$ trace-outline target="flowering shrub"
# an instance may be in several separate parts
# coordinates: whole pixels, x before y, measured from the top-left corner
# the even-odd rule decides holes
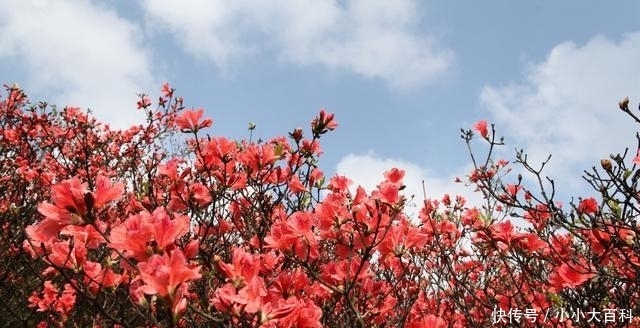
[[[394,167],[383,173],[376,190],[350,189],[351,181],[345,176],[327,177],[319,166],[321,136],[338,127],[333,115],[322,110],[311,122],[308,136],[301,128],[266,141],[233,140],[205,133],[215,123],[200,109],[187,109],[171,87],[164,85],[155,109],[149,96],[141,95],[137,108],[147,113],[147,123],[124,130],[113,130],[76,108],[55,109],[43,103],[31,105],[22,89],[6,86],[7,94],[0,104],[0,248],[1,317],[10,325],[121,327],[381,327],[580,326],[638,326],[633,314],[640,314],[638,288],[638,169],[626,166],[625,154],[602,160],[602,170],[587,171],[585,176],[600,196],[580,199],[565,210],[553,198],[553,180],[546,181],[520,151],[515,162],[539,181],[537,190],[510,176],[511,163],[491,157],[494,148],[503,144],[485,120],[462,132],[475,167],[466,180],[485,195],[486,205],[470,208],[462,196],[424,199],[418,217],[408,217],[404,210],[409,199],[403,194],[404,171]],[[470,146],[476,132],[489,147],[485,159],[478,159]],[[573,316],[563,314],[571,308]]]

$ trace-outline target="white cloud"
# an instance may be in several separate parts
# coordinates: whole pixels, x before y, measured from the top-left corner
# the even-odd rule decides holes
[[[159,83],[153,80],[151,63],[145,49],[138,38],[140,32],[137,26],[119,17],[112,9],[85,0],[67,1],[14,0],[0,2],[0,58],[9,58],[17,70],[24,73],[24,80],[18,81],[28,94],[38,102],[43,97],[61,107],[69,105],[92,109],[98,118],[107,121],[117,128],[144,121],[143,113],[136,110],[136,93],[154,91],[160,87]]]
[[[433,36],[415,33],[415,29],[419,18],[416,0],[387,1],[383,0],[316,1],[312,0],[296,1],[279,0],[257,1],[242,0],[232,1],[191,1],[188,6],[183,3],[169,0],[146,0],[142,6],[148,15],[147,21],[157,29],[167,28],[191,55],[212,61],[224,73],[230,64],[245,56],[260,56],[271,49],[282,60],[300,65],[321,65],[333,70],[346,70],[364,77],[383,80],[395,88],[407,88],[429,82],[447,70],[452,62],[452,52],[439,47]]]
[[[498,131],[505,135],[511,150],[513,146],[525,149],[538,164],[551,153],[551,163],[546,173],[557,180],[562,192],[576,192],[576,196],[585,195],[585,186],[580,178],[581,171],[595,165],[599,168],[599,160],[630,146],[634,151],[636,126],[618,109],[617,102],[628,95],[636,105],[640,99],[640,33],[624,35],[621,41],[616,42],[597,36],[584,45],[567,42],[557,45],[543,62],[531,65],[524,81],[503,86],[486,86],[481,94],[481,100],[492,115],[491,120],[496,123]]]
[[[422,182],[424,181],[427,198],[440,200],[445,194],[449,194],[453,200],[456,195],[460,195],[466,198],[468,206],[482,206],[482,194],[474,193],[474,189],[463,184],[453,182],[457,176],[463,179],[471,171],[471,167],[465,167],[457,170],[457,175],[438,177],[416,164],[400,159],[383,158],[371,152],[363,154],[348,154],[339,161],[336,170],[337,174],[346,176],[354,182],[352,186],[354,192],[358,185],[362,185],[369,194],[380,182],[384,181],[384,172],[394,168],[405,170],[403,182],[406,187],[403,192],[407,200],[414,196],[413,206],[408,206],[406,213],[413,217],[417,217],[417,213],[421,209],[424,196]]]

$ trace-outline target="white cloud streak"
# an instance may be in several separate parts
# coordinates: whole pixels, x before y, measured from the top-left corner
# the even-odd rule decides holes
[[[585,194],[585,186],[580,178],[580,173],[594,165],[599,166],[599,159],[608,157],[612,153],[622,152],[626,146],[635,151],[635,132],[638,128],[618,108],[617,103],[627,95],[637,104],[640,99],[640,33],[626,34],[618,43],[599,36],[582,45],[566,42],[558,45],[552,49],[545,60],[529,67],[524,81],[501,86],[486,86],[481,93],[480,99],[491,115],[490,120],[496,123],[499,132],[507,137],[507,142],[510,147],[516,146],[525,150],[535,162],[539,163],[551,153],[553,157],[546,173],[557,181],[563,192],[577,193],[576,197]]]
[[[24,80],[18,81],[31,97],[47,97],[49,101],[61,107],[68,105],[92,109],[95,115],[115,127],[127,127],[133,123],[141,123],[144,119],[143,113],[136,111],[136,93],[159,89],[160,83],[154,80],[149,55],[138,38],[140,32],[137,26],[120,17],[112,9],[87,0],[63,1],[12,0],[0,2],[0,58],[10,59],[24,75]]]
[[[452,52],[439,46],[433,36],[416,33],[414,29],[419,21],[417,0],[386,1],[382,0],[316,1],[312,0],[294,1],[278,0],[256,1],[245,0],[229,1],[190,1],[189,5],[169,0],[148,0],[143,2],[143,7],[148,15],[148,23],[156,29],[167,29],[191,55],[212,61],[224,74],[233,63],[273,51],[281,60],[303,66],[320,65],[335,71],[347,71],[366,78],[383,80],[394,88],[405,89],[428,83],[442,74],[451,66],[453,58]]]

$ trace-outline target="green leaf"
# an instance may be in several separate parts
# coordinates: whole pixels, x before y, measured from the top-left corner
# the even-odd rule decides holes
[[[607,199],[607,204],[615,216],[619,217],[621,213],[621,209],[617,201],[613,200],[614,199],[609,199],[608,201]]]

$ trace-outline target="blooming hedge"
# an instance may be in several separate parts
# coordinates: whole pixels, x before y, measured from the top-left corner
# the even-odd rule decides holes
[[[6,86],[6,95],[0,99],[0,301],[0,316],[7,326],[72,327],[471,327],[491,326],[554,327],[617,327],[640,326],[639,285],[638,185],[640,156],[627,161],[627,152],[602,160],[601,168],[585,171],[584,179],[594,187],[594,196],[579,198],[564,209],[555,199],[553,180],[542,175],[542,168],[531,165],[521,150],[513,162],[493,158],[494,148],[503,145],[493,126],[482,120],[461,134],[469,149],[474,168],[462,182],[472,185],[485,197],[483,205],[469,206],[462,195],[421,200],[419,213],[411,217],[404,211],[410,200],[404,193],[404,170],[394,167],[382,173],[376,189],[367,191],[344,176],[326,176],[320,166],[320,138],[337,127],[334,115],[321,110],[305,132],[300,128],[266,141],[238,140],[207,134],[214,122],[200,109],[186,108],[173,89],[164,84],[157,102],[142,94],[137,109],[146,113],[147,123],[116,131],[76,107],[59,110],[45,103],[32,104],[18,86]],[[474,138],[483,141],[486,156],[479,157],[472,147]],[[535,183],[509,172],[515,167],[530,175]],[[625,99],[618,106],[639,123]]]

